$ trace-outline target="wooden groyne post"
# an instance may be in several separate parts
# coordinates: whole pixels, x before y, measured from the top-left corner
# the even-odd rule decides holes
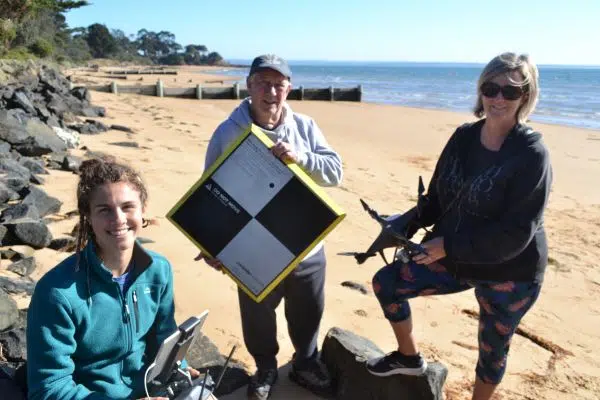
[[[107,85],[89,86],[88,89],[102,92],[136,94],[163,97],[171,97],[197,99],[226,99],[237,100],[242,99],[248,96],[247,88],[242,88],[237,82],[231,86],[205,87],[198,83],[195,87],[181,88],[173,88],[165,87],[163,82],[159,79],[154,85],[143,85],[129,86],[119,85],[114,81]],[[338,101],[361,102],[363,89],[361,84],[353,88],[336,88],[332,86],[325,88],[306,88],[302,86],[291,90],[288,96],[288,100],[325,101]]]

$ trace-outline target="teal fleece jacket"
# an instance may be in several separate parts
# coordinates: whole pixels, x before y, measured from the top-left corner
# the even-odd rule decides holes
[[[81,253],[79,268],[76,268],[76,255],[70,256],[42,277],[37,284],[28,310],[27,346],[28,398],[32,400],[57,400],[136,399],[145,397],[144,384],[144,374],[147,367],[154,359],[161,341],[178,328],[174,318],[173,282],[172,270],[168,261],[160,255],[144,249],[136,243],[133,254],[132,285],[122,295],[118,284],[112,280],[112,275],[97,256],[93,244],[89,243]]]

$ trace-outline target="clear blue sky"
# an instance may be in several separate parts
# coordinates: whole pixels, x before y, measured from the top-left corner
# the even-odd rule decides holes
[[[132,35],[142,28],[155,31],[165,30],[174,33],[179,44],[205,44],[210,51],[217,51],[226,59],[249,59],[261,53],[273,52],[291,60],[469,62],[484,63],[502,51],[528,52],[538,64],[600,65],[600,0],[510,0],[498,1],[476,0],[304,0],[296,1],[238,0],[91,0],[92,5],[69,12],[66,18],[70,27],[87,26],[97,22]]]

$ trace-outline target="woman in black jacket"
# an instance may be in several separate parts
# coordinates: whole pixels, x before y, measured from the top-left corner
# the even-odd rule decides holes
[[[367,367],[372,374],[382,376],[397,374],[419,375],[425,372],[427,365],[419,353],[412,332],[412,321],[408,299],[426,295],[455,293],[473,288],[480,307],[479,353],[473,399],[489,399],[503,377],[511,338],[520,321],[538,298],[547,260],[547,246],[542,217],[549,195],[552,176],[547,149],[541,140],[541,135],[524,124],[538,101],[538,70],[525,54],[504,53],[496,57],[484,68],[478,83],[478,100],[474,111],[479,121],[459,127],[448,141],[437,163],[427,194],[419,203],[417,216],[411,227],[434,227],[426,235],[423,245],[427,253],[415,256],[410,263],[395,262],[379,270],[373,278],[373,287],[386,317],[390,322],[398,342],[398,349],[380,358],[369,360]]]

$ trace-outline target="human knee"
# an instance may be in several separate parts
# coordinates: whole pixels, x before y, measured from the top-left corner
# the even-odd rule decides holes
[[[393,275],[392,266],[385,266],[375,273],[372,279],[372,287],[374,292],[376,296],[380,302],[389,302],[389,300],[393,298],[395,282]]]

